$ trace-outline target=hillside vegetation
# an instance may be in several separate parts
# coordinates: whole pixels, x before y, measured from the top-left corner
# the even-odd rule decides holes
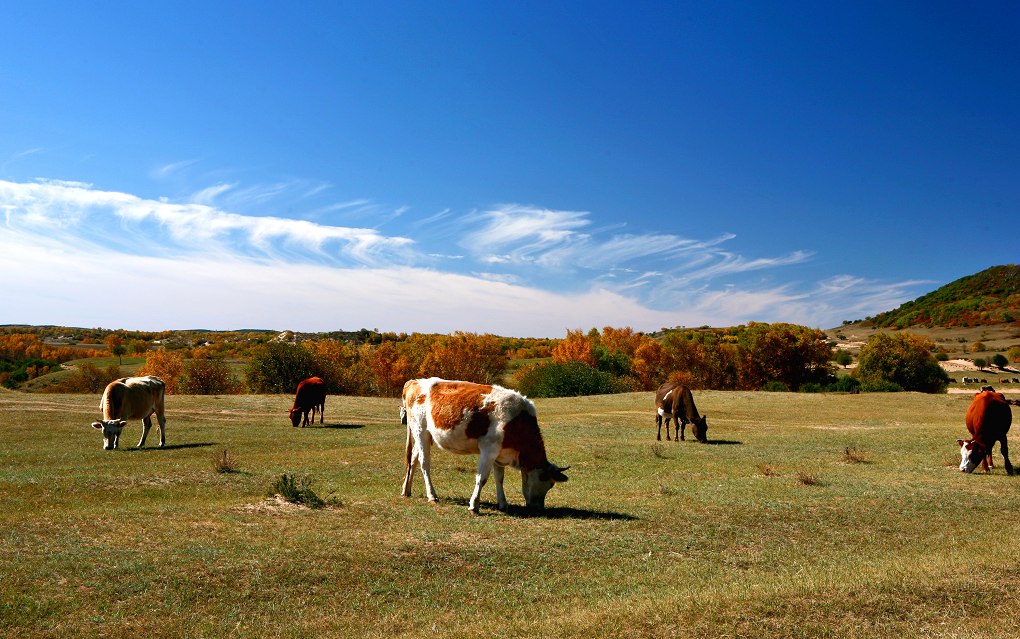
[[[918,326],[984,326],[1016,323],[1020,318],[1020,265],[1012,264],[992,267],[976,274],[961,278],[914,300],[905,303],[896,309],[875,315],[871,320],[876,328],[904,328]]]

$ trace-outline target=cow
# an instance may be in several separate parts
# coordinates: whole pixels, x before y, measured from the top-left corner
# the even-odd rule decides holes
[[[980,463],[986,473],[992,466],[992,449],[996,441],[1000,442],[1000,450],[1003,457],[1006,474],[1013,475],[1013,468],[1008,457],[1007,434],[1011,424],[1011,411],[1008,403],[1003,394],[990,390],[984,390],[975,395],[967,411],[965,419],[967,429],[971,436],[970,440],[957,440],[961,454],[960,472],[972,473]]]
[[[319,411],[320,424],[324,423],[324,407],[326,395],[326,389],[324,381],[318,377],[311,377],[300,382],[297,387],[293,406],[289,411],[289,416],[293,427],[304,427],[309,424],[309,411],[311,415],[311,423],[314,424],[316,412]]]
[[[546,493],[557,483],[569,480],[563,472],[570,467],[560,468],[548,460],[534,404],[518,392],[498,386],[433,378],[408,380],[404,385],[400,413],[401,422],[406,425],[406,471],[401,495],[410,498],[415,465],[420,465],[429,502],[439,501],[430,475],[430,455],[433,442],[442,449],[458,454],[479,454],[475,485],[468,507],[470,512],[478,515],[480,493],[492,473],[495,477],[497,508],[505,512],[509,508],[503,486],[505,466],[521,470],[522,491],[528,511],[544,510]]]
[[[684,432],[687,423],[691,423],[695,439],[703,443],[707,442],[707,416],[700,416],[696,407],[690,389],[682,384],[674,382],[666,382],[659,387],[655,394],[655,400],[657,431],[657,440],[661,440],[661,432],[664,417],[665,421],[667,440],[670,440],[670,419],[674,419],[675,438],[678,442],[685,439]]]
[[[130,419],[141,419],[143,424],[141,437],[137,446],[141,448],[144,444],[152,424],[151,418],[154,413],[157,417],[160,437],[159,447],[164,448],[166,423],[164,412],[165,384],[160,378],[153,376],[119,378],[111,382],[106,386],[100,403],[103,419],[92,423],[92,427],[103,432],[103,450],[113,450],[118,448],[120,435]]]

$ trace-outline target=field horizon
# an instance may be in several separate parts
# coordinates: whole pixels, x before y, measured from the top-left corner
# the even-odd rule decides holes
[[[482,492],[482,516],[467,512],[476,458],[435,451],[432,470],[441,502],[429,505],[418,473],[410,500],[397,496],[404,469],[404,435],[394,398],[328,397],[325,425],[294,430],[285,419],[290,395],[168,396],[166,449],[135,449],[141,424],[127,426],[119,451],[102,451],[101,438],[88,424],[97,416],[99,395],[55,395],[0,391],[0,498],[5,504],[0,542],[0,634],[14,637],[194,637],[417,637],[535,636],[590,637],[971,637],[1020,635],[1019,563],[1014,555],[1020,478],[1005,476],[997,449],[992,474],[962,475],[957,468],[968,395],[874,394],[857,395],[700,391],[694,397],[708,419],[710,444],[656,441],[651,393],[535,400],[551,460],[569,466],[569,481],[550,492],[545,514],[525,516],[518,473],[506,473],[510,513],[497,512],[492,482]],[[305,478],[332,506],[314,511],[271,498],[271,485],[283,473]],[[225,449],[236,461],[235,472],[216,473],[213,459]]]

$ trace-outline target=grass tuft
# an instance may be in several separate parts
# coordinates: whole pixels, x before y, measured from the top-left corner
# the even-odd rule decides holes
[[[818,486],[823,485],[820,479],[816,475],[803,471],[797,472],[796,478],[799,483],[806,486]]]
[[[868,460],[864,452],[856,447],[849,446],[844,449],[843,459],[847,463],[855,464],[860,463],[868,463]]]
[[[660,459],[672,459],[672,455],[668,454],[662,444],[657,442],[652,445],[651,449],[653,456]]]
[[[757,467],[759,471],[762,475],[767,477],[778,476],[779,474],[778,470],[773,466],[769,464],[765,463],[760,463]]]
[[[270,496],[279,495],[288,502],[305,505],[311,508],[321,508],[328,504],[311,489],[312,480],[305,476],[298,477],[284,473],[271,485]]]
[[[237,472],[237,462],[235,457],[229,453],[228,449],[223,449],[222,452],[214,456],[212,461],[215,472],[223,474]]]

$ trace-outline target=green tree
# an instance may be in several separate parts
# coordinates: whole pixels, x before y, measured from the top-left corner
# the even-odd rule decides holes
[[[189,360],[184,366],[179,381],[180,392],[184,394],[203,395],[234,394],[240,391],[240,383],[223,360],[219,358],[200,358]]]
[[[252,393],[271,393],[284,394],[293,393],[301,381],[313,375],[315,370],[314,358],[311,352],[303,347],[285,342],[271,342],[256,349],[245,369],[245,384]]]
[[[861,350],[858,359],[858,366],[854,373],[862,384],[862,390],[893,388],[893,384],[905,390],[933,393],[944,392],[949,382],[948,375],[938,363],[932,353],[933,343],[926,338],[908,333],[875,333]]]
[[[845,368],[850,365],[853,361],[853,356],[847,351],[843,349],[840,349],[835,351],[833,359],[837,365],[839,365]]]
[[[769,324],[751,323],[737,336],[740,350],[740,374],[744,388],[761,388],[770,381],[784,382],[791,390],[798,390],[801,385],[807,383],[826,383],[834,375],[831,363],[832,351],[825,334],[819,330],[797,325],[782,323]]]
[[[996,353],[998,354],[993,355],[991,360],[993,365],[999,368],[1004,368],[1008,365],[1009,361],[1006,356],[1000,353]]]

